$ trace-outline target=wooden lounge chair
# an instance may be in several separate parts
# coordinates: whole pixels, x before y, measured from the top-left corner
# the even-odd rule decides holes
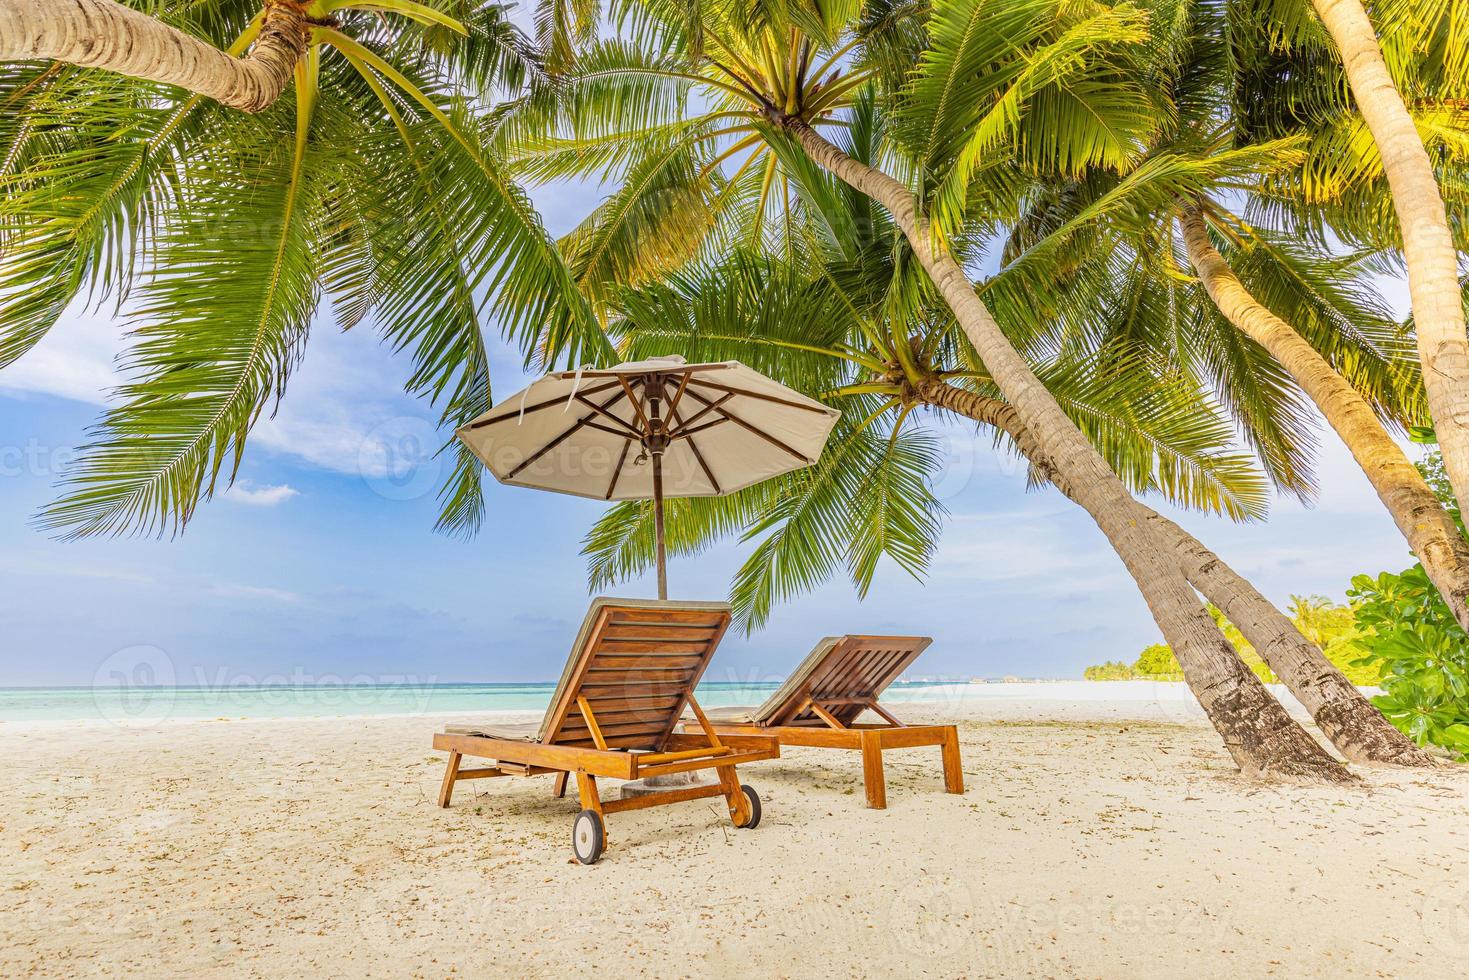
[[[882,752],[887,749],[940,745],[945,785],[949,793],[963,793],[963,779],[955,725],[907,726],[877,702],[881,694],[933,642],[930,637],[849,635],[823,638],[780,688],[757,708],[712,708],[706,713],[720,737],[763,734],[776,736],[781,744],[859,750],[862,754],[867,806],[880,809],[887,807]],[[856,719],[869,709],[884,721],[880,723],[860,723]]]
[[[694,689],[727,628],[732,613],[725,603],[631,600],[599,598],[593,602],[540,726],[451,727],[434,737],[433,747],[450,753],[438,803],[447,808],[457,781],[502,776],[556,774],[556,796],[563,796],[569,775],[575,773],[582,808],[573,825],[573,851],[582,864],[595,863],[606,845],[605,816],[611,813],[723,795],[735,826],[752,830],[760,820],[760,801],[754,790],[737,782],[736,764],[779,757],[778,741],[767,734],[718,736],[693,697]],[[598,776],[627,780],[714,768],[717,783],[674,788],[625,799],[601,801],[597,786]],[[675,731],[686,705],[701,722],[698,734]],[[460,769],[463,755],[492,760],[483,768]]]

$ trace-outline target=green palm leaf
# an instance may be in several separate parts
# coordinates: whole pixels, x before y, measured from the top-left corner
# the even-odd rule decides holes
[[[125,369],[136,378],[121,389],[122,404],[105,415],[77,463],[65,476],[65,493],[41,513],[40,525],[76,537],[132,530],[163,533],[183,526],[199,499],[211,496],[227,463],[231,479],[251,424],[284,390],[290,371],[298,361],[320,287],[310,245],[324,220],[328,175],[310,161],[311,106],[303,104],[296,134],[270,141],[271,120],[235,117],[221,123],[221,136],[231,142],[226,157],[235,157],[247,141],[261,154],[248,182],[222,175],[191,190],[191,215],[161,231],[156,240],[157,266],[142,288],[142,305]]]

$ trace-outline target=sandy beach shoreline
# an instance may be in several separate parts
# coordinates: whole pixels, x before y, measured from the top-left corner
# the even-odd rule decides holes
[[[766,801],[761,828],[736,832],[708,801],[620,815],[610,825],[608,855],[593,868],[569,863],[573,801],[552,799],[550,777],[465,783],[449,811],[433,805],[444,759],[428,747],[444,716],[172,721],[126,728],[93,721],[0,723],[0,975],[163,974],[398,976],[502,975],[797,976],[814,960],[834,975],[1127,977],[1144,976],[1462,976],[1469,968],[1468,774],[1365,771],[1360,788],[1263,786],[1240,777],[1192,704],[1115,689],[1087,699],[1039,696],[1038,691],[902,707],[907,721],[959,720],[968,792],[944,795],[935,750],[910,750],[889,756],[889,810],[863,808],[858,761],[847,754],[800,748],[742,773]]]

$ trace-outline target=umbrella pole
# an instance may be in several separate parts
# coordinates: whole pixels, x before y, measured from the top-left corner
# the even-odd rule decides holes
[[[668,597],[667,588],[664,514],[662,475],[662,452],[654,452],[652,456],[656,547],[656,559],[658,598],[665,601]]]

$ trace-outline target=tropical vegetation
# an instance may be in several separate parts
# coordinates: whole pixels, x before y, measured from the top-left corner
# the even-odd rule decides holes
[[[1469,759],[1469,637],[1427,575],[1421,563],[1401,572],[1354,576],[1349,592],[1363,655],[1357,662],[1361,668],[1378,671],[1383,694],[1372,700],[1385,716],[1419,745],[1434,745]],[[1418,467],[1463,532],[1463,516],[1439,451],[1433,451]]]
[[[1426,763],[1327,657],[1332,639],[1298,613],[1294,621],[1195,538],[1135,499],[1143,493],[1238,519],[1262,518],[1270,490],[1310,497],[1314,409],[1352,449],[1457,625],[1469,624],[1469,546],[1392,437],[1431,425],[1442,443],[1445,482],[1469,487],[1469,363],[1453,236],[1466,226],[1469,72],[1462,5],[1406,0],[1375,2],[1383,44],[1359,0],[849,0],[545,2],[533,42],[510,26],[501,8],[468,0],[196,0],[0,0],[0,183],[0,367],[26,352],[77,297],[115,305],[135,319],[127,383],[42,523],[66,535],[177,530],[238,466],[251,425],[282,396],[315,313],[329,309],[344,327],[370,319],[409,360],[408,388],[432,400],[448,428],[489,405],[484,311],[536,363],[593,361],[645,351],[740,357],[843,409],[831,450],[816,468],[720,502],[689,502],[673,514],[673,547],[689,552],[731,533],[754,545],[732,589],[746,625],[842,569],[864,591],[884,558],[921,575],[944,521],[929,486],[934,454],[918,418],[939,412],[981,425],[1093,517],[1145,595],[1170,651],[1239,765],[1249,772],[1346,779],[1344,771],[1275,701],[1246,661],[1253,646],[1349,761]],[[610,194],[569,237],[552,244],[516,182],[599,181]],[[634,573],[650,558],[646,512],[616,507],[588,538],[594,579]],[[445,529],[472,532],[484,511],[479,467],[462,451],[443,494]],[[1414,300],[1410,334],[1380,308],[1364,276],[1405,266]],[[99,28],[127,43],[92,44]]]
[[[895,22],[878,34],[865,30],[858,5],[754,8],[735,3],[700,6],[694,18],[656,4],[639,5],[634,45],[619,52],[598,44],[585,72],[571,72],[566,88],[565,137],[629,148],[609,169],[628,161],[626,186],[635,192],[647,185],[640,168],[679,155],[648,132],[713,134],[739,126],[738,144],[766,161],[753,208],[733,212],[758,237],[769,207],[786,216],[778,227],[791,229],[801,209],[789,190],[800,166],[831,175],[883,207],[902,236],[906,280],[921,293],[936,289],[986,373],[1036,437],[1048,462],[1069,473],[1071,487],[1128,563],[1161,623],[1190,664],[1197,689],[1240,764],[1258,772],[1275,767],[1327,774],[1335,772],[1231,654],[1193,598],[1181,572],[1141,523],[1129,518],[1133,498],[1027,365],[976,292],[950,243],[981,239],[997,216],[985,191],[1004,189],[979,180],[983,153],[1031,144],[1006,133],[1004,123],[1025,127],[1034,118],[1014,110],[1037,91],[1068,92],[1049,69],[1070,66],[1076,82],[1096,71],[1102,87],[1127,89],[1126,75],[1107,59],[1141,36],[1138,23],[1111,9],[1070,13],[1054,4],[942,5],[927,11],[899,10]],[[885,138],[876,160],[860,161],[817,130],[841,126],[843,105],[825,87],[846,55],[855,66],[844,96],[863,88],[871,93]],[[1075,154],[1119,158],[1084,117],[1033,131],[1033,143],[1063,162]],[[624,225],[635,240],[660,245],[670,239],[655,215]],[[918,193],[883,168],[891,157],[922,179]],[[628,61],[626,51],[659,51],[661,64]],[[707,177],[715,171],[706,160],[692,173]],[[987,62],[1000,67],[990,74],[978,70]],[[972,30],[983,16],[986,31]]]
[[[1066,298],[1049,284],[1073,278],[1055,271],[1083,267],[1067,249],[1069,236],[1048,230],[994,279],[1005,289],[982,283],[978,297],[969,288],[964,255],[1013,222],[1037,177],[1079,175],[1091,167],[1130,172],[1156,121],[1170,112],[1135,112],[1147,99],[1172,109],[1173,91],[1144,91],[1133,82],[1150,76],[1125,35],[1142,23],[1108,20],[1136,10],[1097,6],[1070,20],[1052,5],[1008,5],[1014,31],[1034,31],[1023,43],[1008,37],[984,4],[939,5],[901,64],[920,66],[895,81],[884,77],[882,61],[899,32],[884,33],[880,52],[869,53],[860,32],[846,45],[869,78],[852,109],[832,120],[829,110],[801,114],[778,106],[805,104],[799,73],[784,78],[770,68],[804,45],[823,66],[822,50],[846,31],[833,23],[772,25],[769,19],[700,21],[697,42],[731,51],[729,58],[689,59],[701,71],[590,58],[585,76],[572,71],[565,82],[567,111],[558,119],[542,104],[535,132],[545,133],[547,118],[560,127],[559,141],[535,140],[529,159],[594,144],[620,149],[608,158],[565,153],[555,158],[638,195],[650,186],[639,166],[669,159],[676,151],[646,137],[647,132],[716,134],[715,123],[743,124],[738,146],[763,160],[766,179],[752,196],[763,228],[767,212],[805,214],[803,170],[822,169],[884,206],[904,244],[896,263],[910,308],[933,285],[966,363],[935,366],[922,360],[934,349],[905,343],[892,345],[893,358],[877,358],[901,395],[896,406],[906,412],[916,397],[938,393],[992,425],[1000,409],[1040,473],[1088,507],[1143,587],[1166,634],[1180,630],[1195,645],[1182,650],[1186,674],[1197,687],[1228,693],[1224,700],[1249,705],[1248,716],[1268,720],[1260,733],[1239,729],[1236,756],[1275,751],[1305,759],[1313,755],[1228,646],[1173,560],[1165,559],[1170,541],[1204,573],[1227,571],[1154,519],[1142,517],[1111,473],[1094,468],[1099,459],[1024,363],[1010,339],[1048,341],[1043,325],[1066,324],[1065,316],[1036,316],[1050,305],[1061,311]],[[1291,674],[1329,677],[1329,694],[1316,700],[1318,722],[1352,712],[1357,720],[1345,729],[1376,728],[1389,753],[1402,751],[1380,719],[1337,670],[1314,671],[1322,657],[1257,593],[1236,577],[1219,589],[1250,614],[1230,616],[1271,637],[1259,645],[1297,667]],[[607,207],[629,260],[624,278],[654,277],[663,253],[657,250],[679,230],[698,226],[697,215],[660,211],[614,194]],[[1004,61],[1026,43],[1047,54],[1071,51],[1071,75],[1061,82],[1044,73],[1000,72],[969,88],[968,66]],[[1170,161],[1147,173],[1165,191],[1174,182],[1173,197],[1187,196],[1231,164],[1249,170],[1251,147],[1193,169]],[[816,131],[824,126],[844,127],[870,93],[883,135],[875,156],[840,134],[838,147]],[[980,372],[998,397],[985,404],[953,397],[954,385],[935,386],[945,370]],[[664,45],[692,43],[682,22],[663,22],[655,10],[647,15]],[[1077,120],[1047,116],[1045,111],[1068,104],[1084,90],[1094,114]],[[1121,344],[1085,359],[1090,371],[1133,353],[1136,345]],[[922,176],[917,210],[909,190],[881,168]],[[982,19],[998,31],[982,38],[964,28]],[[789,252],[796,235],[784,234],[763,245]],[[713,182],[723,173],[710,166],[684,171]],[[1181,17],[1158,16],[1154,22],[1187,28],[1187,4]],[[658,99],[641,87],[650,77],[665,81]],[[1230,727],[1229,711],[1208,706],[1221,729]],[[646,112],[628,129],[628,103]],[[1273,145],[1252,166],[1257,169],[1279,152]],[[658,193],[659,203],[701,199]],[[763,68],[753,50],[766,48],[771,60]],[[626,241],[648,241],[649,250],[638,254]],[[1019,102],[1036,113],[1011,119]],[[1097,118],[1108,119],[1106,132],[1087,128]],[[957,142],[943,143],[946,126],[954,126]],[[592,104],[613,109],[604,116],[587,110]],[[710,17],[721,16],[722,5],[709,6]],[[1160,535],[1149,547],[1139,538]],[[1253,380],[1260,372],[1233,372]],[[726,226],[710,224],[710,236]],[[929,274],[914,277],[915,265]]]
[[[1368,652],[1355,608],[1335,602],[1324,596],[1297,596],[1292,596],[1287,610],[1295,627],[1336,667],[1356,686],[1377,686],[1382,678],[1382,671],[1374,662],[1364,662]],[[1134,662],[1111,661],[1085,668],[1084,677],[1089,680],[1127,680],[1182,681],[1181,669],[1170,648],[1161,642],[1144,647]],[[1216,606],[1209,605],[1209,611],[1246,665],[1265,683],[1279,683],[1280,679],[1243,635]]]
[[[528,200],[490,153],[477,115],[483,101],[523,87],[543,71],[532,46],[497,5],[466,0],[446,10],[405,0],[257,4],[238,0],[147,3],[148,18],[115,4],[5,2],[0,7],[0,89],[0,367],[13,362],[39,342],[73,301],[120,311],[132,328],[122,366],[126,380],[40,524],[70,536],[136,531],[175,531],[237,471],[252,424],[274,409],[303,355],[312,324],[331,317],[343,330],[368,320],[405,359],[405,386],[433,401],[447,427],[473,417],[491,404],[483,304],[499,299],[501,327],[527,344],[555,335],[575,348],[603,343],[575,282]],[[275,50],[284,81],[238,110],[165,82],[86,70],[58,61],[13,61],[16,43],[28,31],[39,44],[52,17],[64,20],[55,36],[85,47],[90,16],[118,16],[114,29],[134,35],[136,56],[164,66],[172,64],[155,46],[212,51],[222,71],[246,48],[257,61]],[[450,444],[456,462],[442,491],[444,527],[468,531],[482,519],[481,470],[467,449]]]
[[[1353,684],[1382,688],[1372,701],[1388,720],[1420,746],[1434,746],[1461,758],[1469,758],[1469,637],[1421,563],[1401,572],[1354,575],[1347,593],[1350,605],[1341,605],[1321,596],[1291,596],[1290,610],[1294,623]],[[1115,660],[1085,668],[1087,680],[1181,680],[1180,669],[1167,644],[1151,644],[1130,664]],[[1416,466],[1463,534],[1462,516],[1438,450]],[[1266,684],[1278,680],[1250,645],[1215,606],[1209,609],[1242,658]]]
[[[1362,575],[1354,578],[1350,592],[1363,655],[1356,661],[1364,668],[1379,672],[1382,692],[1372,700],[1385,716],[1418,744],[1439,746],[1461,757],[1469,757],[1469,637],[1459,625],[1420,565],[1398,574]]]

